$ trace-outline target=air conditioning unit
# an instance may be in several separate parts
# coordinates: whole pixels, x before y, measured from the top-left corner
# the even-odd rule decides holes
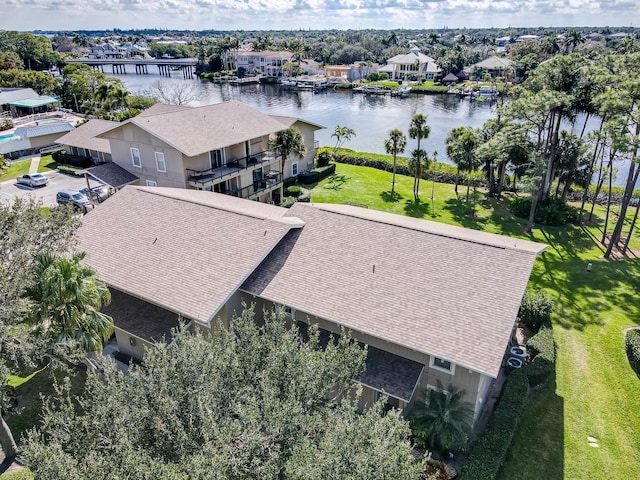
[[[523,360],[521,358],[515,357],[510,357],[507,361],[507,368],[509,371],[521,368],[523,364]]]
[[[527,357],[527,354],[526,347],[522,346],[515,346],[510,349],[510,356],[519,358],[524,361]]]

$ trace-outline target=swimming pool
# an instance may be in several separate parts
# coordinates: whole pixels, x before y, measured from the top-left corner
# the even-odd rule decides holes
[[[3,135],[0,135],[0,141],[2,141],[10,139],[14,137],[14,135],[12,134],[7,134]]]

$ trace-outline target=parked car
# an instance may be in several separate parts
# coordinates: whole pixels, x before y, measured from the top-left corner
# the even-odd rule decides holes
[[[89,189],[86,187],[80,190],[80,194],[81,193],[91,200],[98,201],[96,202],[100,203],[107,199],[113,192],[111,188],[106,185],[102,184]]]
[[[48,182],[48,178],[43,175],[39,173],[30,173],[23,175],[16,178],[16,183],[27,185],[31,187],[42,186],[46,185]]]
[[[78,191],[70,190],[62,190],[57,193],[56,198],[57,203],[60,205],[70,204],[77,210],[84,212],[86,212],[87,208],[90,204],[89,199],[83,194]]]

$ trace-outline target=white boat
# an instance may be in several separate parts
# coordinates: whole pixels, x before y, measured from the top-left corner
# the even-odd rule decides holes
[[[392,91],[392,95],[397,96],[404,96],[408,95],[411,91],[412,90],[410,86],[401,86],[396,90]]]
[[[284,87],[294,87],[297,85],[297,81],[295,80],[282,80],[281,82],[281,86]]]

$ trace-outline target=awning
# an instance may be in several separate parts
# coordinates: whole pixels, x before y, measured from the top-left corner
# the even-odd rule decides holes
[[[55,97],[44,95],[36,97],[8,103],[9,107],[10,106],[25,108],[35,108],[56,103],[60,101],[60,97]]]
[[[107,185],[108,185],[117,190],[127,185],[137,182],[139,178],[113,162],[108,162],[101,165],[89,168],[83,171],[98,181]]]

